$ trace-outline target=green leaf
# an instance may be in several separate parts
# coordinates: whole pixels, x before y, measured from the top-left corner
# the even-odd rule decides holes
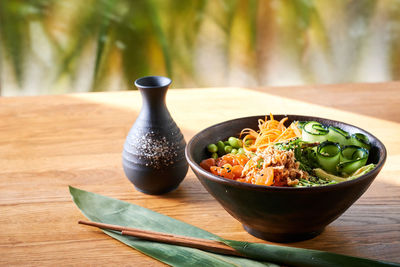
[[[380,261],[376,261],[368,259],[349,256],[338,254],[315,250],[297,248],[256,243],[252,243],[228,240],[225,240],[224,243],[234,248],[243,254],[256,259],[267,261],[279,262],[286,265],[295,266],[323,266],[327,267],[332,266],[350,267],[355,266],[361,267],[366,266],[370,267],[379,266],[400,266],[400,264]]]
[[[70,192],[75,203],[80,209],[86,217],[93,221],[132,227],[148,230],[187,236],[215,240],[224,240],[217,236],[201,229],[172,218],[139,206],[122,201],[70,187]],[[275,264],[263,263],[248,259],[211,253],[196,249],[142,240],[132,237],[122,235],[112,231],[103,230],[106,234],[145,254],[172,266],[272,266],[276,266]]]
[[[75,203],[87,218],[93,221],[167,233],[192,237],[221,241],[245,255],[258,261],[249,259],[212,253],[196,249],[160,243],[142,240],[133,237],[123,236],[117,232],[102,230],[108,235],[143,253],[167,264],[175,266],[278,266],[269,262],[275,262],[281,264],[293,266],[400,266],[399,264],[354,257],[321,251],[265,244],[243,242],[223,239],[218,236],[186,223],[133,204],[78,189],[70,186],[70,192]]]

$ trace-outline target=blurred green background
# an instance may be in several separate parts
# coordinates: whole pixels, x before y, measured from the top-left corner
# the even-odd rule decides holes
[[[133,89],[133,82],[136,78],[147,75],[164,75],[173,78],[173,87],[245,86],[290,85],[353,82],[372,82],[398,80],[400,76],[400,0],[299,0],[295,1],[273,0],[195,0],[189,1],[167,0],[0,0],[0,87],[2,96],[52,94],[75,92],[125,90]]]

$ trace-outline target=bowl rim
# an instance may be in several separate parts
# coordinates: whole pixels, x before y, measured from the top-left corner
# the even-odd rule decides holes
[[[258,185],[236,181],[215,175],[203,169],[199,164],[195,162],[192,156],[189,152],[195,140],[198,139],[201,134],[208,131],[212,128],[217,126],[239,120],[264,117],[267,115],[258,115],[241,117],[221,122],[210,126],[202,130],[193,136],[189,141],[185,149],[185,156],[189,164],[194,172],[198,172],[202,174],[202,176],[214,182],[231,186],[236,187],[249,189],[257,191],[264,191],[285,192],[296,191],[300,192],[309,191],[321,191],[330,190],[335,188],[338,189],[349,186],[353,184],[359,183],[371,177],[371,176],[376,177],[385,163],[387,156],[387,151],[384,145],[376,136],[365,130],[354,125],[339,121],[318,117],[296,114],[271,114],[275,117],[282,116],[286,117],[297,116],[306,117],[311,120],[322,121],[328,121],[332,123],[337,123],[351,127],[355,129],[360,130],[372,136],[381,147],[382,148],[383,156],[379,160],[374,169],[358,178],[334,184],[321,186],[307,187],[293,187],[271,186]]]

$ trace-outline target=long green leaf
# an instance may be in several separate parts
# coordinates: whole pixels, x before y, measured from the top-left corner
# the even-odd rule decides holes
[[[281,264],[293,266],[400,266],[400,264],[377,261],[314,250],[264,244],[243,242],[223,239],[218,236],[191,225],[136,205],[78,189],[70,186],[70,192],[75,203],[87,218],[93,221],[167,233],[221,241],[232,247],[244,255],[260,261],[211,253],[195,249],[160,243],[141,240],[136,238],[121,235],[115,232],[104,230],[106,234],[156,259],[173,266],[277,266],[268,262],[275,262]]]
[[[368,259],[349,256],[338,254],[315,250],[280,246],[257,243],[252,243],[229,240],[225,240],[224,243],[234,248],[241,253],[250,257],[253,258],[266,261],[278,262],[292,266],[322,266],[327,267],[332,266],[351,267],[355,266],[359,267],[400,266],[400,264],[380,261],[376,261]]]
[[[86,217],[93,221],[119,225],[161,232],[169,233],[213,240],[223,240],[219,237],[201,229],[172,218],[139,206],[122,201],[70,187],[70,192],[76,205],[77,205]],[[142,240],[127,236],[123,236],[115,232],[103,230],[106,234],[152,257],[172,266],[276,266],[275,264],[263,263],[248,259],[222,255],[206,252],[196,249]]]

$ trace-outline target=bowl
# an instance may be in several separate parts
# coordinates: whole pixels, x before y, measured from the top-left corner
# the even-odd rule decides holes
[[[241,223],[246,231],[252,235],[262,239],[277,242],[293,242],[312,238],[321,233],[327,225],[336,219],[352,205],[368,188],[380,171],[385,162],[387,153],[384,145],[374,136],[368,132],[355,126],[341,122],[317,117],[293,115],[274,115],[276,121],[288,116],[287,126],[293,121],[317,121],[323,124],[342,128],[351,134],[359,132],[364,134],[369,138],[371,145],[370,155],[367,164],[373,163],[377,166],[371,171],[355,179],[331,185],[312,187],[270,187],[239,182],[214,175],[201,168],[199,164],[202,160],[208,158],[206,146],[211,143],[215,143],[219,140],[225,140],[231,136],[238,136],[243,128],[258,129],[258,119],[264,119],[266,116],[256,116],[240,118],[220,123],[207,128],[195,135],[189,142],[185,150],[186,158],[191,168],[203,186],[222,206],[226,211]]]

